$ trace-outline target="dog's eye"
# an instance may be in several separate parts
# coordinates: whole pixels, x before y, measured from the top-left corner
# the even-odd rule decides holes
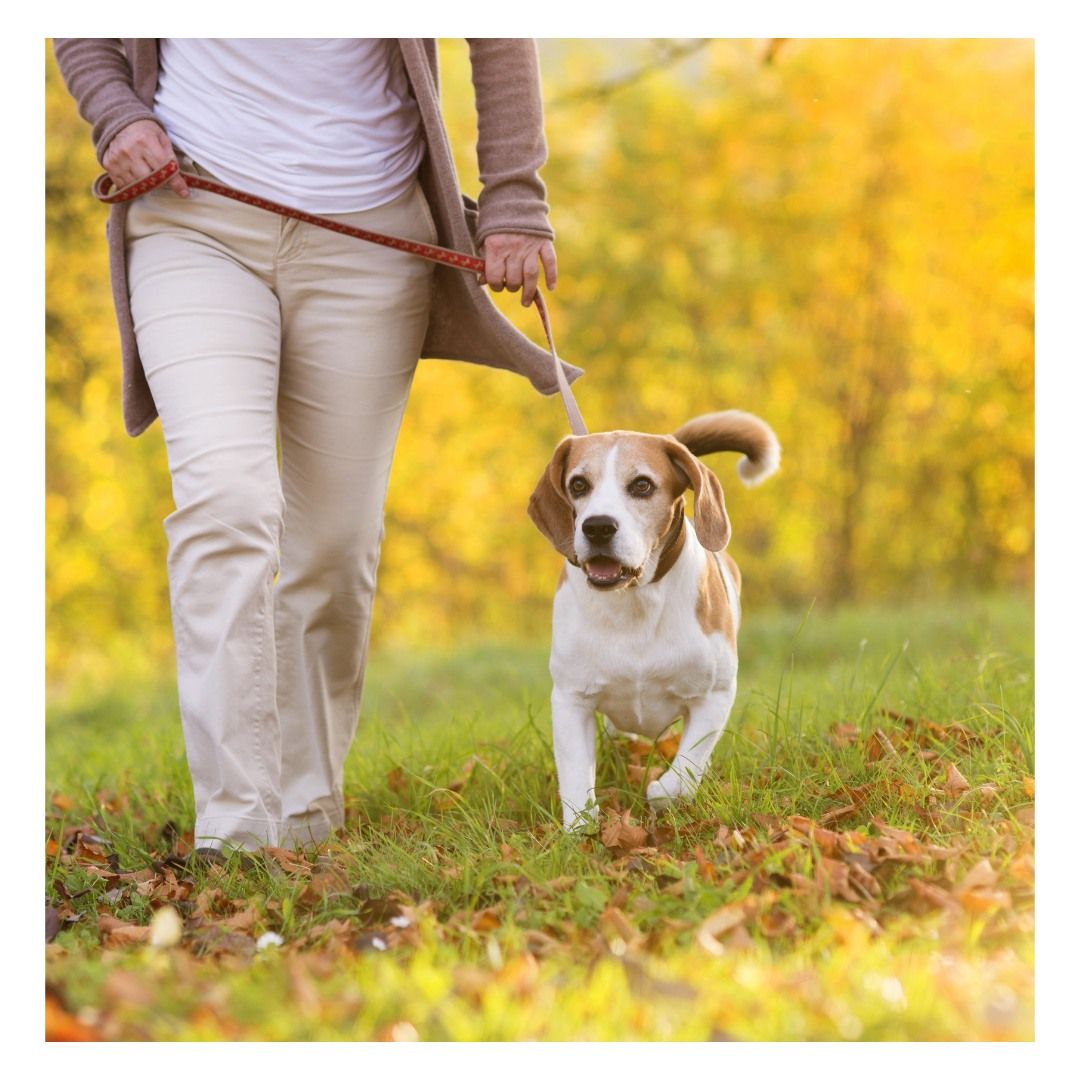
[[[572,496],[579,497],[585,494],[590,490],[590,486],[587,480],[580,476],[577,476],[570,480],[568,487],[569,491]]]
[[[629,486],[629,491],[633,496],[640,497],[646,497],[652,494],[655,489],[655,484],[647,477],[641,476],[634,479]]]

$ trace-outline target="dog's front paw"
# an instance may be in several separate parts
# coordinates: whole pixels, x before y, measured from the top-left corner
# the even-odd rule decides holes
[[[685,798],[693,792],[688,791],[683,778],[671,770],[647,786],[646,795],[649,804],[655,809],[663,809],[671,805],[678,800]]]
[[[563,811],[563,829],[568,833],[582,833],[590,831],[596,827],[598,819],[598,808],[595,802],[589,804],[584,810],[576,810],[564,804]]]

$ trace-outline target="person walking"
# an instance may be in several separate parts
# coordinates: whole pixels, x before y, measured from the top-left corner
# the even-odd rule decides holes
[[[358,718],[391,458],[417,361],[422,356],[467,360],[522,373],[544,394],[557,391],[550,357],[504,320],[480,286],[517,291],[530,304],[541,275],[554,288],[557,266],[540,167],[546,159],[536,46],[530,39],[470,39],[469,46],[478,120],[479,200],[462,197],[439,107],[437,51],[434,39],[55,39],[54,50],[63,79],[91,130],[99,161],[120,188],[169,163],[263,197],[360,228],[482,253],[485,269],[479,278],[189,187],[178,173],[166,186],[111,210],[108,228],[113,293],[122,342],[124,421],[133,436],[161,417],[176,510],[165,519],[180,711],[195,797],[196,850],[319,843],[344,822],[343,770]]]

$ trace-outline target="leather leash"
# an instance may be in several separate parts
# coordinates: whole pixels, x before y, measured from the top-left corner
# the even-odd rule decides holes
[[[178,162],[173,159],[154,172],[118,190],[107,173],[100,174],[92,186],[92,192],[99,201],[110,205],[130,201],[161,186],[179,172],[189,187],[205,190],[227,198],[351,237],[409,253],[430,261],[467,272],[479,273],[484,271],[484,260],[475,256],[438,246],[353,227],[334,220],[305,212],[235,189],[203,176],[182,170]],[[565,374],[556,353],[547,307],[542,294],[537,287],[534,302],[543,326],[559,390],[571,430],[576,436],[588,433]]]

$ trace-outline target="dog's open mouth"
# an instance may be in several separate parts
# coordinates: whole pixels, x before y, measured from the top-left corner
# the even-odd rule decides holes
[[[622,565],[617,560],[604,556],[596,556],[584,562],[583,567],[589,584],[595,588],[604,589],[611,589],[634,579],[638,576],[639,571]]]

